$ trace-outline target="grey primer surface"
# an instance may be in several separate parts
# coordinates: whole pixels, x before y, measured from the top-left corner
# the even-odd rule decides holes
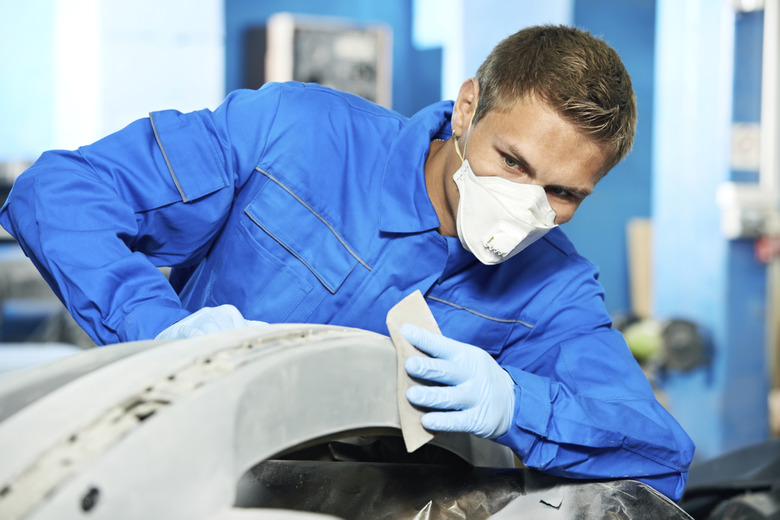
[[[0,377],[0,519],[221,519],[382,518],[381,510],[363,508],[358,516],[341,510],[294,507],[262,502],[258,486],[277,486],[275,496],[296,495],[298,505],[318,496],[311,488],[284,489],[257,477],[276,464],[289,470],[272,472],[276,479],[292,478],[299,470],[292,465],[315,462],[289,460],[325,446],[334,457],[317,471],[332,481],[328,493],[339,488],[333,479],[361,477],[362,487],[348,488],[362,496],[403,484],[410,475],[374,471],[375,459],[364,455],[379,443],[385,453],[394,440],[402,447],[396,393],[396,353],[388,336],[333,326],[278,325],[225,332],[186,340],[133,343],[90,350],[51,364]],[[514,469],[510,451],[500,445],[468,435],[441,434],[418,452],[436,448],[459,462],[441,463],[442,457],[420,470],[421,454],[403,454],[419,458],[382,466],[431,476],[427,479],[407,480],[414,485],[380,502],[416,512],[407,518],[454,518],[437,504],[460,497],[462,505],[477,511],[464,518],[489,518],[522,505],[523,499],[556,515],[549,518],[574,518],[571,507],[612,493],[587,491],[594,484],[546,479],[540,488],[521,483],[541,477],[527,469]],[[624,481],[613,498],[626,503],[629,516],[611,514],[610,518],[646,518],[629,515],[633,502],[623,496],[646,496],[656,518],[685,518],[675,505],[640,483]],[[499,497],[494,490],[503,486],[509,493]],[[483,508],[478,503],[483,495],[490,499]]]

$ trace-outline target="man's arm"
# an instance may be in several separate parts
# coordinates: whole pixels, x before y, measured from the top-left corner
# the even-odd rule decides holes
[[[657,401],[649,384],[628,351],[619,332],[608,329],[565,341],[557,349],[549,352],[538,362],[549,367],[542,375],[510,366],[504,366],[515,383],[515,405],[512,428],[498,441],[511,447],[527,465],[557,475],[576,478],[632,478],[644,481],[674,499],[679,499],[683,491],[694,450],[693,444],[681,427]]]
[[[136,209],[120,196],[105,172],[99,172],[91,165],[83,150],[72,152],[47,152],[28,170],[17,179],[7,202],[0,214],[0,222],[14,237],[79,324],[99,344],[153,337],[153,332],[170,320],[176,321],[186,316],[177,296],[163,275],[147,257],[136,248],[137,242],[152,239],[151,226],[142,222],[151,216],[152,207],[136,222]],[[147,183],[150,190],[166,191],[165,183]],[[137,135],[140,122],[122,132]],[[120,155],[118,161],[131,167]],[[137,146],[141,141],[127,145]]]
[[[74,151],[49,151],[17,179],[8,200],[0,212],[0,223],[14,236],[80,325],[100,344],[154,338],[160,331],[189,315],[157,266],[193,265],[202,259],[224,223],[236,190],[254,168],[278,104],[276,88],[258,92],[243,91],[230,96],[215,112],[202,111],[185,114],[167,110],[140,120],[94,144]]]
[[[443,386],[416,386],[409,389],[406,397],[415,405],[435,409],[422,417],[423,425],[430,430],[471,432],[509,446],[527,466],[567,478],[632,478],[644,481],[668,496],[678,500],[682,493],[693,452],[693,445],[678,424],[658,403],[637,377],[629,363],[622,367],[621,353],[598,347],[598,342],[611,343],[614,335],[605,330],[606,336],[593,335],[588,338],[590,355],[582,359],[566,354],[555,360],[548,360],[554,371],[585,370],[579,381],[593,380],[596,384],[584,383],[582,389],[514,367],[503,368],[482,349],[406,325],[402,330],[408,341],[433,358],[411,357],[406,364],[407,372],[414,377],[438,383]],[[598,389],[602,384],[601,377],[614,377],[615,384],[603,394]],[[567,343],[562,349],[578,348]]]
[[[691,441],[676,421],[657,401],[650,385],[619,332],[611,328],[595,266],[578,256],[570,247],[539,249],[534,257],[523,258],[525,269],[537,278],[514,285],[508,295],[533,294],[533,303],[520,303],[527,312],[524,318],[533,326],[519,328],[500,349],[492,346],[496,356],[494,361],[513,381],[514,400],[510,427],[495,440],[512,448],[526,465],[558,475],[579,478],[631,478],[643,480],[670,497],[680,498],[694,450]],[[478,329],[469,342],[481,347]],[[502,292],[494,297],[507,299]],[[501,383],[506,378],[492,377]]]

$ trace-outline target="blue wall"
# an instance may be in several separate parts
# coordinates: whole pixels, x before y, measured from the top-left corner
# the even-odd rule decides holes
[[[481,0],[477,2],[465,0],[463,4],[463,50],[464,74],[468,77],[474,76],[484,60],[496,45],[506,37],[525,27],[546,24],[572,25],[575,0],[547,0],[539,2],[529,0],[510,2],[503,0]]]
[[[441,78],[441,52],[431,50],[419,51],[412,45],[412,0],[402,0],[390,2],[369,2],[361,0],[337,0],[325,2],[312,0],[267,0],[260,2],[253,0],[225,0],[226,47],[226,92],[242,87],[243,49],[243,36],[247,28],[264,25],[270,14],[282,11],[301,14],[320,15],[347,18],[361,22],[380,22],[388,24],[393,29],[393,109],[409,117],[425,106],[440,100]]]
[[[689,372],[670,373],[665,385],[672,411],[697,444],[697,458],[706,459],[768,438],[765,324],[765,268],[755,260],[752,241],[744,240],[727,241],[720,232],[720,211],[716,204],[716,187],[735,176],[730,170],[730,127],[733,120],[756,121],[761,57],[755,51],[755,43],[760,37],[760,14],[734,16],[729,4],[707,0],[658,0],[658,13],[654,172],[654,194],[656,313],[660,316],[679,316],[697,321],[711,335],[714,349],[712,364]]]
[[[767,398],[770,384],[766,367],[766,316],[767,273],[765,266],[756,260],[754,240],[743,239],[728,242],[726,310],[728,324],[726,344],[721,346],[725,368],[723,403],[724,452],[764,439],[769,437]],[[761,112],[761,88],[763,29],[763,11],[737,14],[735,25],[735,46],[732,120],[741,123],[759,123]],[[730,170],[730,181],[743,181],[757,180],[758,172]]]
[[[631,76],[637,99],[639,115],[637,131],[633,151],[602,180],[593,194],[583,203],[574,219],[563,227],[581,254],[596,264],[601,270],[600,280],[605,290],[607,308],[612,314],[630,310],[630,299],[626,242],[626,224],[634,217],[650,217],[652,196],[651,161],[653,142],[653,111],[655,0],[577,0],[574,5],[574,24],[604,39],[618,52]]]

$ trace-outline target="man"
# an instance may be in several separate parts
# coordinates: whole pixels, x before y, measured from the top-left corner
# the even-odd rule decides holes
[[[500,43],[454,101],[431,106],[408,119],[353,96],[314,85],[272,83],[257,91],[234,91],[215,112],[157,112],[94,144],[75,151],[47,152],[16,182],[0,221],[15,237],[81,325],[100,343],[145,339],[186,337],[261,322],[315,322],[357,327],[386,334],[385,315],[394,304],[418,288],[423,293],[444,335],[439,337],[407,325],[402,333],[431,358],[413,357],[405,367],[411,375],[443,384],[410,389],[410,402],[435,409],[422,420],[428,429],[472,432],[510,446],[526,465],[564,477],[639,478],[676,500],[682,493],[694,446],[656,399],[618,332],[611,329],[595,267],[580,256],[556,225],[567,222],[600,180],[631,148],[637,114],[630,79],[614,50],[585,32],[565,27],[539,27],[523,30]],[[155,266],[173,266],[169,281]]]

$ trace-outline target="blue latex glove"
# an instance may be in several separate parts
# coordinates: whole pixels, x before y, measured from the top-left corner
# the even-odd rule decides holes
[[[434,411],[423,415],[422,424],[427,430],[469,432],[481,437],[494,439],[508,432],[512,422],[515,401],[514,382],[507,372],[485,351],[475,346],[456,341],[409,324],[403,324],[400,330],[404,337],[414,346],[432,357],[412,356],[405,361],[406,372],[412,377],[442,384],[447,386],[414,386],[408,389],[406,396],[413,405],[447,411]]]
[[[259,321],[246,320],[234,305],[222,305],[217,307],[209,307],[203,308],[163,330],[155,339],[163,339],[168,340],[181,339],[203,335],[230,329],[240,328],[252,326],[264,325],[267,323]]]

